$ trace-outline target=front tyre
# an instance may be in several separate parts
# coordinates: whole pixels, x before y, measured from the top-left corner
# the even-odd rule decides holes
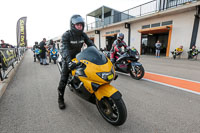
[[[127,110],[122,98],[118,99],[117,100],[110,97],[110,98],[105,97],[103,98],[99,101],[96,99],[96,105],[100,113],[105,120],[111,124],[115,126],[119,126],[123,124],[126,120],[127,116]]]
[[[142,78],[143,78],[145,72],[143,66],[141,65],[137,66],[132,66],[130,72],[131,77],[134,79],[138,80]]]

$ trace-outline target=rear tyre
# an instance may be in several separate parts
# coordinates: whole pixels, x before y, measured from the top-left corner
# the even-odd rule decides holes
[[[56,60],[54,58],[53,62],[54,60],[54,64],[56,64]]]
[[[139,66],[131,67],[130,74],[133,79],[140,80],[142,78],[143,78],[145,71],[142,65]]]
[[[98,109],[98,110],[104,119],[111,124],[115,126],[119,126],[123,124],[126,120],[127,116],[127,110],[122,98],[118,99],[118,100],[111,98],[103,97],[105,98],[102,98],[99,102],[96,98],[96,105]]]
[[[34,56],[34,62],[36,62],[36,58]]]

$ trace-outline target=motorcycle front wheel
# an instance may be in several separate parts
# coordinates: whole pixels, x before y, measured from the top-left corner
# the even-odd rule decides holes
[[[144,73],[144,69],[142,65],[138,66],[136,66],[131,68],[130,73],[131,77],[134,79],[138,80],[142,78],[143,78],[145,71]]]
[[[127,110],[122,98],[118,99],[118,100],[111,98],[103,97],[105,98],[102,98],[99,102],[96,98],[96,105],[98,109],[98,110],[104,119],[111,124],[115,126],[119,126],[123,124],[126,120],[127,116]]]

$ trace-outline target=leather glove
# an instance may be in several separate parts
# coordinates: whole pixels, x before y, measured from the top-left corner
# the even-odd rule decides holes
[[[70,71],[71,70],[75,69],[76,65],[77,64],[73,62],[69,62],[71,63],[68,63],[68,67]]]

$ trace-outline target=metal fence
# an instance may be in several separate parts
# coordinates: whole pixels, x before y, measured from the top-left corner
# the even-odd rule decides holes
[[[0,77],[1,81],[2,81],[7,78],[8,75],[11,70],[14,69],[16,64],[20,61],[26,50],[26,48],[0,48]]]
[[[91,29],[101,28],[108,25],[126,20],[133,18],[135,18],[151,14],[161,11],[166,10],[170,8],[173,8],[182,5],[187,4],[192,2],[196,2],[198,0],[154,0],[146,3],[132,8],[119,13],[113,15],[105,18],[102,20],[97,21],[86,25],[87,26],[87,30],[93,30]]]

